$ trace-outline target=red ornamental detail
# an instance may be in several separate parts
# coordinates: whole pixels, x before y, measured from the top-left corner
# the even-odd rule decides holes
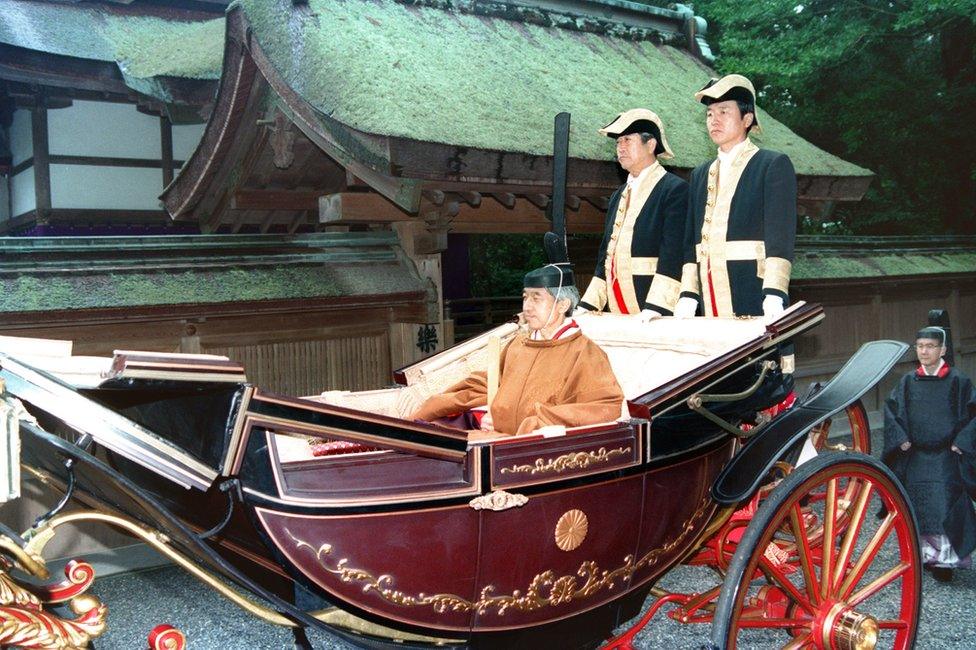
[[[27,588],[46,604],[55,604],[67,601],[86,591],[94,581],[95,575],[93,567],[88,563],[82,560],[71,560],[66,565],[63,572],[68,580],[50,585],[31,586]]]
[[[44,650],[73,650],[87,647],[91,639],[100,635],[104,631],[107,608],[92,596],[82,595],[70,601],[70,608],[78,617],[71,620],[63,620],[41,609],[35,609],[28,607],[0,606],[0,647],[14,647]]]
[[[186,641],[185,636],[179,629],[167,624],[162,624],[155,627],[150,633],[148,637],[149,645],[149,650],[186,650]]]
[[[74,561],[64,568],[67,581],[51,586],[31,586],[30,590],[19,584],[0,567],[0,647],[14,647],[45,650],[72,650],[88,647],[90,640],[104,633],[108,608],[93,596],[81,593],[93,582],[94,572],[91,566],[84,562]],[[73,619],[63,619],[42,609],[46,602],[57,603],[67,601],[69,608],[77,617]]]

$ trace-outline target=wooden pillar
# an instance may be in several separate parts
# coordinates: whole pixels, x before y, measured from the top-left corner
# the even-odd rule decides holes
[[[50,173],[50,163],[49,140],[47,108],[43,94],[40,94],[32,111],[32,131],[35,190],[35,212],[37,219],[37,223],[45,222],[52,207]]]
[[[437,299],[430,306],[427,323],[391,323],[390,336],[391,366],[396,369],[444,349],[445,345],[443,314],[443,284],[440,252],[446,249],[447,231],[444,227],[418,220],[393,223],[405,254],[414,262],[421,277],[429,281],[435,289]]]
[[[173,180],[174,175],[173,170],[173,155],[172,124],[166,115],[160,115],[160,134],[162,175],[163,187],[167,187]]]

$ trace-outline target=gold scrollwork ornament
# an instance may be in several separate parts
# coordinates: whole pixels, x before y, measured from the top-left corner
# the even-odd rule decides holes
[[[548,460],[542,458],[536,459],[532,465],[515,465],[501,469],[501,474],[516,473],[528,473],[532,475],[551,472],[560,473],[568,470],[585,469],[592,465],[608,462],[617,456],[630,453],[631,447],[613,449],[608,451],[605,447],[601,447],[596,451],[568,453]]]
[[[525,590],[515,590],[510,594],[496,594],[494,584],[483,587],[477,600],[471,601],[459,595],[447,593],[411,595],[395,587],[395,577],[388,574],[375,575],[368,570],[349,566],[350,558],[335,559],[332,544],[322,543],[317,546],[298,538],[286,529],[296,549],[311,552],[319,566],[345,583],[360,584],[364,593],[372,593],[391,604],[401,607],[431,607],[435,613],[473,611],[480,615],[490,613],[503,617],[509,610],[525,612],[561,605],[617,588],[638,571],[655,566],[680,546],[689,542],[714,505],[707,496],[681,527],[679,534],[665,545],[651,550],[638,559],[633,555],[625,556],[621,565],[613,569],[600,569],[595,561],[583,561],[575,574],[558,576],[550,569],[535,575]]]
[[[528,497],[520,494],[514,494],[506,492],[502,490],[497,490],[492,493],[473,498],[469,503],[470,507],[475,510],[484,510],[501,511],[516,507],[520,507],[528,502]]]

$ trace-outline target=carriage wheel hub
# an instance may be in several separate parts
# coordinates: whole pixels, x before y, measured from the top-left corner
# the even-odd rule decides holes
[[[823,622],[823,647],[838,650],[872,650],[877,646],[879,627],[876,619],[866,614],[860,613],[843,603],[836,603],[828,612]]]

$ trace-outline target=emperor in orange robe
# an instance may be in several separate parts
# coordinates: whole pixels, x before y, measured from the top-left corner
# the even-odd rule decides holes
[[[502,355],[498,391],[491,406],[489,422],[495,432],[516,435],[528,433],[547,425],[579,426],[613,421],[620,418],[623,394],[603,350],[580,332],[578,325],[566,316],[572,313],[579,299],[568,265],[551,265],[526,274],[523,298],[523,315],[532,332],[529,336],[521,334],[508,344]],[[441,394],[430,397],[411,417],[428,421],[487,405],[487,381],[485,372],[476,372]],[[482,430],[487,428],[482,420]]]

